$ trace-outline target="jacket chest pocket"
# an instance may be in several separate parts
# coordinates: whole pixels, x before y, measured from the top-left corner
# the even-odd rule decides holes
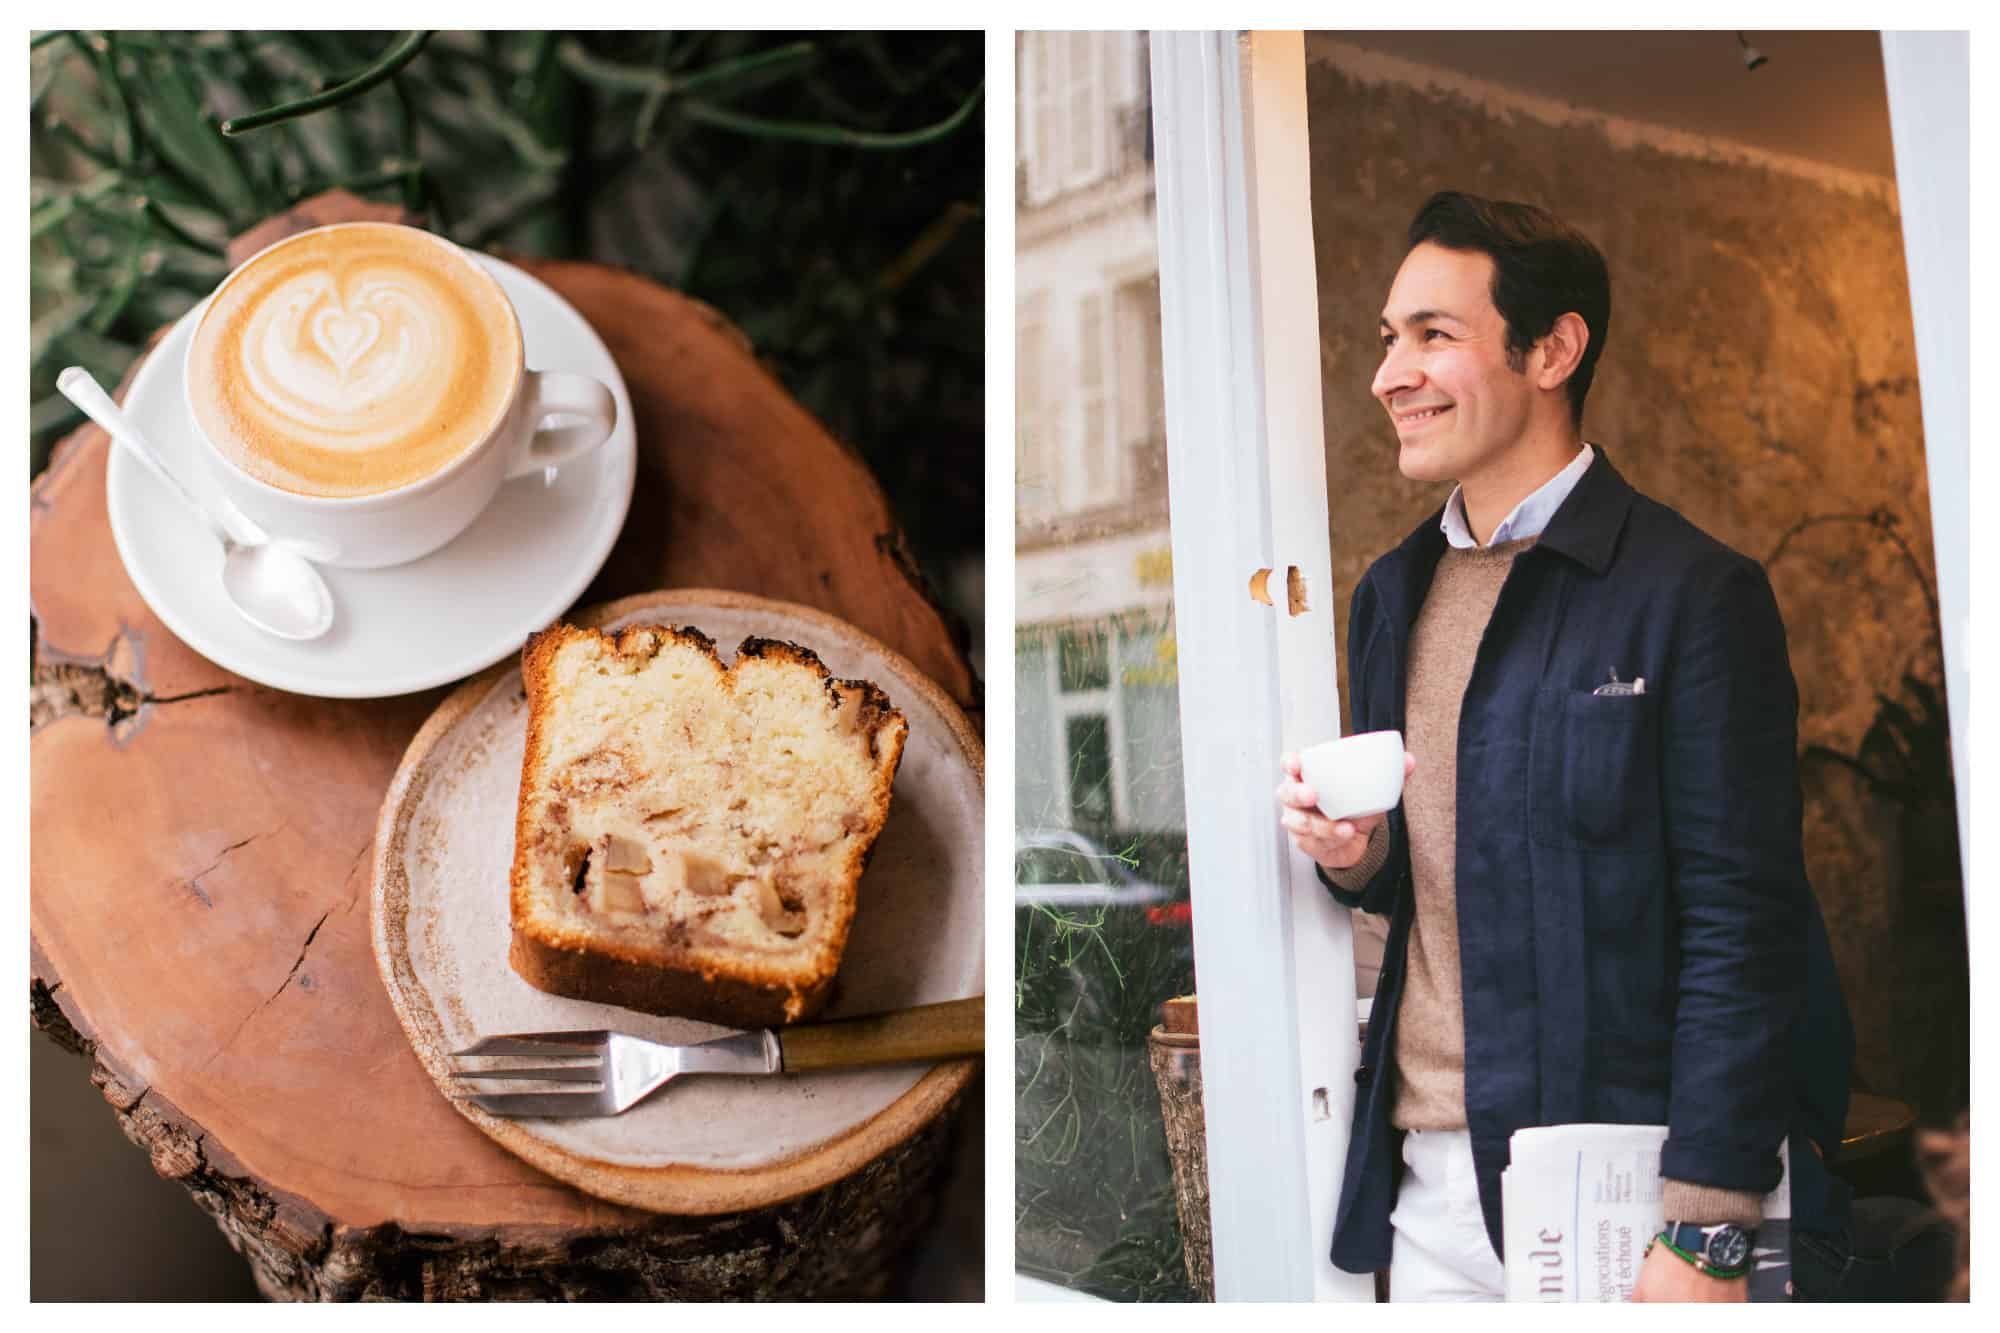
[[[1600,850],[1637,849],[1657,844],[1660,819],[1658,699],[1647,695],[1596,695],[1586,691],[1550,688],[1539,693],[1531,756],[1530,806],[1533,835],[1540,843]]]

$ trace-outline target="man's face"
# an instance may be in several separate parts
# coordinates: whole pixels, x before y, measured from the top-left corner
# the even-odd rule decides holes
[[[1389,413],[1400,442],[1399,469],[1413,481],[1465,481],[1500,463],[1527,434],[1538,393],[1527,373],[1508,367],[1505,321],[1491,299],[1493,260],[1482,253],[1456,251],[1426,242],[1411,250],[1397,273],[1380,321],[1385,356],[1374,378],[1372,392]]]

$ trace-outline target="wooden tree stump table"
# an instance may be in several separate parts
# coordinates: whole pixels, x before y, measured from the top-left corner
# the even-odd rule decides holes
[[[411,1052],[378,978],[369,940],[367,875],[378,804],[408,742],[447,690],[369,702],[309,699],[250,684],[189,651],[154,618],[126,576],[110,537],[105,504],[106,435],[88,426],[66,440],[31,492],[31,1006],[35,1025],[92,1061],[91,1076],[161,1175],[181,1181],[252,1265],[260,1288],[272,1298],[694,1298],[880,1296],[898,1254],[925,1223],[956,1108],[836,1185],[753,1213],[703,1218],[660,1216],[601,1202],[537,1172],[487,1139],[446,1104]],[[631,391],[640,451],[635,499],[616,548],[583,603],[676,585],[727,588],[813,605],[845,619],[907,656],[977,720],[977,688],[961,640],[925,592],[874,478],[760,367],[744,338],[711,309],[632,274],[587,263],[515,260],[575,304],[609,346]],[[236,241],[236,261],[291,229],[386,211],[326,195]]]

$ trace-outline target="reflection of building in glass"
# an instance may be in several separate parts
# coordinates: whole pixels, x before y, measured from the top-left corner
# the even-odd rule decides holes
[[[1017,37],[1017,620],[1015,984],[1016,1263],[1022,1275],[1118,1300],[1190,1300],[1159,1097],[1144,1036],[1158,1021],[1159,1004],[1196,988],[1190,927],[1161,380],[1161,330],[1145,33],[1032,33]]]
[[[1022,827],[1070,827],[1099,835],[1179,834],[1184,828],[1161,382],[1161,342],[1146,46],[1143,33],[1026,33],[1019,38],[1017,273],[1017,814]]]

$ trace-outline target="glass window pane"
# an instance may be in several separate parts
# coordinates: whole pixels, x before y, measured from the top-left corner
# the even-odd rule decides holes
[[[1061,771],[1055,739],[1058,727],[1052,683],[1054,674],[1052,638],[1048,633],[1022,629],[1016,637],[1017,702],[1016,717],[1016,816],[1023,829],[1062,824],[1052,808],[1059,791],[1056,780]]]
[[[1059,883],[1061,866],[1053,849],[1041,848],[1028,848],[1020,854],[1018,880],[1019,884],[1038,886]]]
[[[1112,822],[1112,790],[1107,718],[1099,713],[1069,718],[1065,727],[1071,823],[1074,828],[1108,831]]]
[[[1060,630],[1058,640],[1060,655],[1060,689],[1066,693],[1076,693],[1107,688],[1110,679],[1108,636],[1103,626],[1080,627]]]
[[[1161,337],[1144,33],[1028,35],[1021,77],[1059,91],[1060,116],[1029,113],[1062,142],[1030,137],[1023,153],[1059,156],[1064,165],[1044,190],[1023,191],[1017,211],[1017,410],[1022,432],[1017,480],[1016,1239],[1021,1272],[1114,1300],[1191,1300],[1161,1107],[1149,1043],[1164,1001],[1194,991],[1160,364]]]
[[[1053,854],[1054,883],[1081,886],[1101,883],[1094,860],[1072,851],[1060,851]]]
[[[1184,831],[1183,772],[1179,745],[1160,745],[1161,735],[1178,735],[1178,673],[1170,607],[1165,613],[1140,612],[1120,620],[1120,694],[1123,707],[1124,743],[1118,758],[1126,775],[1125,789],[1130,826],[1137,832],[1174,834]]]

